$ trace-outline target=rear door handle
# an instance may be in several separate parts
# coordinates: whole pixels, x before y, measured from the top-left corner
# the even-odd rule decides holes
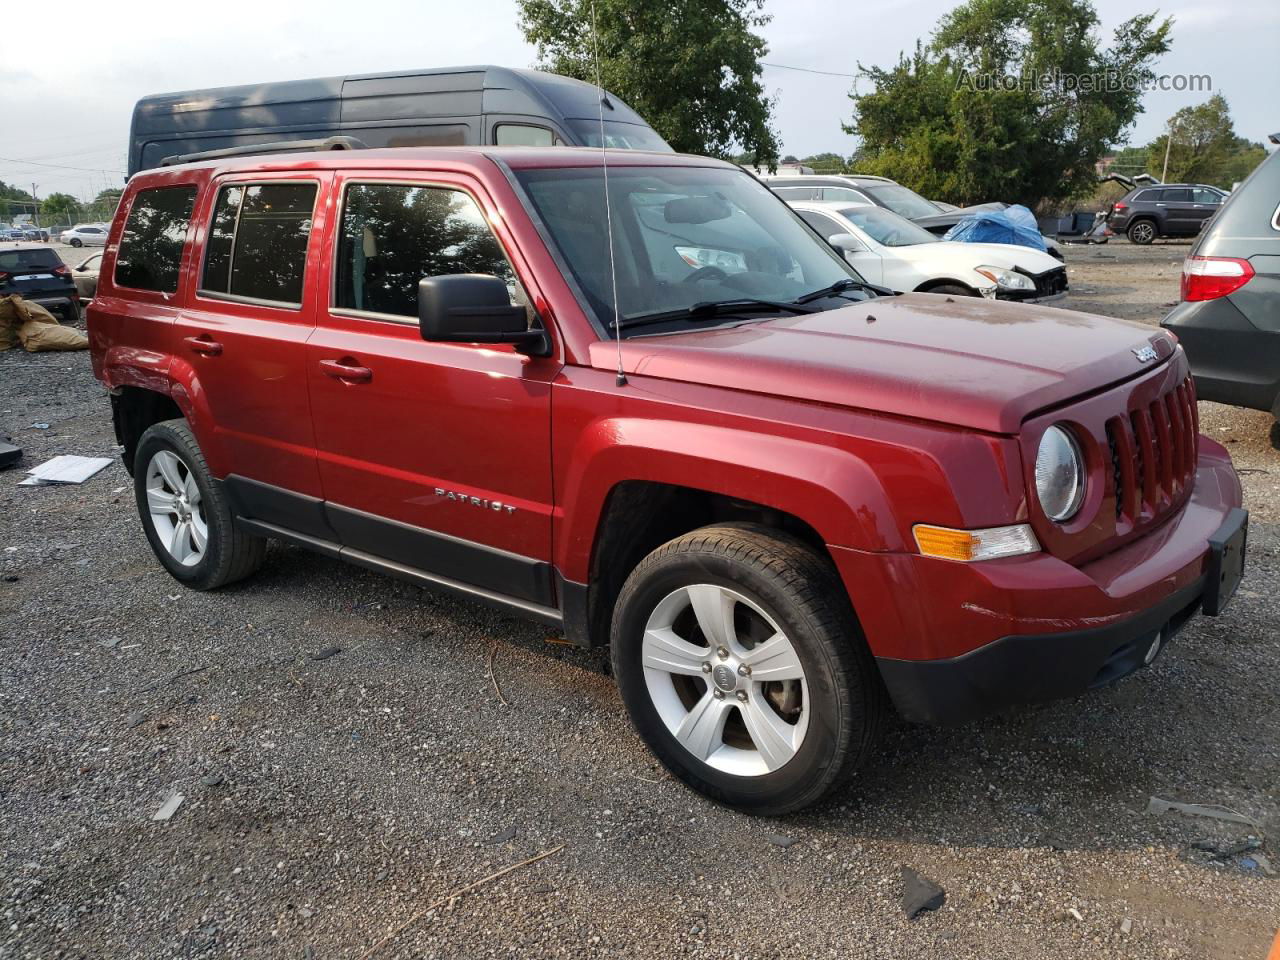
[[[184,338],[184,342],[188,344],[192,351],[199,354],[210,356],[219,356],[223,351],[223,345],[205,333],[197,336],[191,336]]]
[[[349,383],[367,383],[371,381],[373,374],[371,369],[358,365],[358,361],[350,357],[344,357],[338,360],[328,359],[319,361],[320,369],[328,376]]]

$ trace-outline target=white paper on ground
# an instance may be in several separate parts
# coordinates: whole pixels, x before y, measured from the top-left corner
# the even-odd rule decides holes
[[[86,457],[74,455],[60,455],[28,471],[29,476],[18,484],[27,486],[57,483],[68,484],[80,484],[111,464],[111,458],[101,457]]]

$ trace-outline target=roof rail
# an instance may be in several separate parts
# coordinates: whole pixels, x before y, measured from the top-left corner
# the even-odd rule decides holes
[[[159,166],[168,166],[209,160],[269,153],[294,152],[317,152],[341,150],[368,149],[367,145],[359,139],[345,136],[335,136],[323,139],[296,140],[251,144],[165,157],[160,160]]]

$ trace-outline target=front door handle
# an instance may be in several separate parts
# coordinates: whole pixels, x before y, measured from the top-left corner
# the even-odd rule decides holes
[[[371,381],[373,374],[371,369],[358,365],[358,361],[350,357],[344,357],[338,360],[327,359],[319,361],[320,368],[328,376],[349,383],[367,383]]]
[[[188,344],[192,351],[199,354],[209,356],[219,356],[223,351],[223,345],[205,333],[197,336],[191,336],[184,338],[184,342]]]

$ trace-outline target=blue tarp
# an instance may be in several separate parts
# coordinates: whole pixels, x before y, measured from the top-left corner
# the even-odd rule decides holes
[[[959,221],[944,236],[945,240],[964,242],[1006,243],[1026,246],[1043,251],[1047,249],[1034,216],[1027,207],[1019,205],[1012,205],[1002,210],[984,211]]]

